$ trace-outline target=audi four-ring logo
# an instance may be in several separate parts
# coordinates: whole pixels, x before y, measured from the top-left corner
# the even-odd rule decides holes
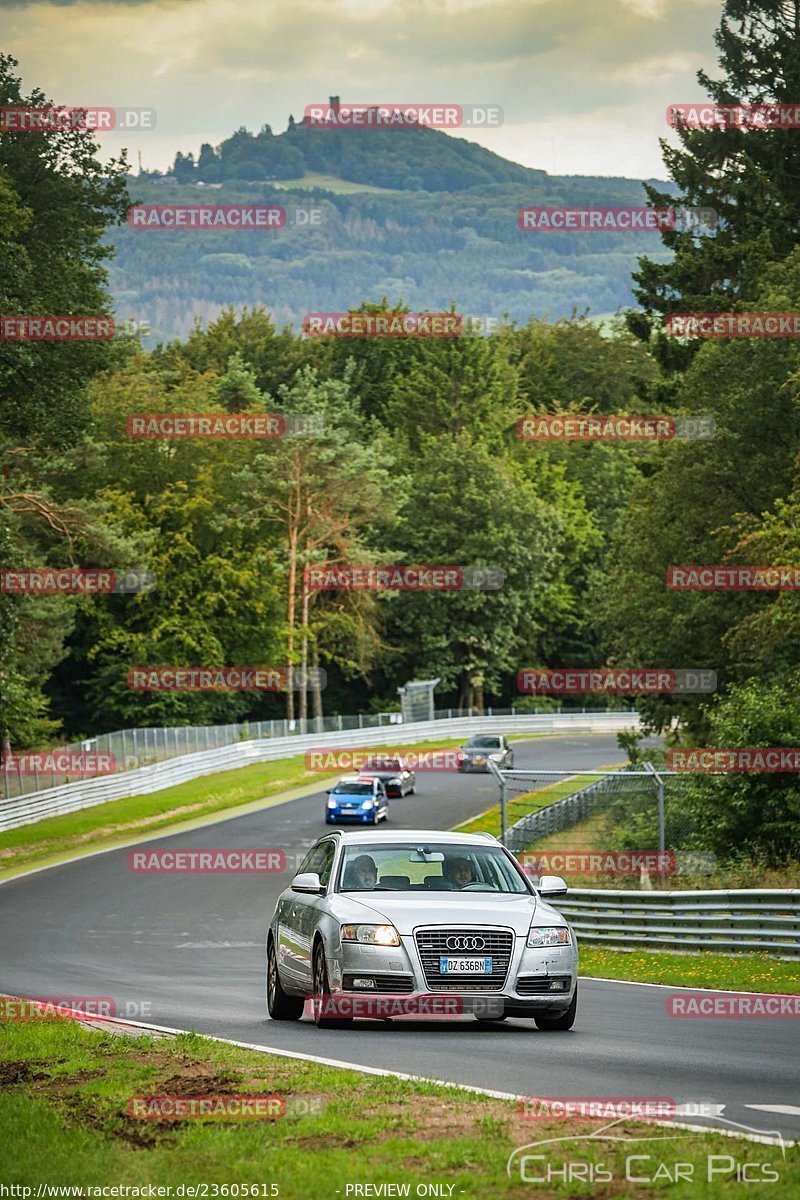
[[[464,951],[476,951],[483,950],[486,944],[484,938],[474,935],[457,935],[448,937],[446,943],[448,949]]]

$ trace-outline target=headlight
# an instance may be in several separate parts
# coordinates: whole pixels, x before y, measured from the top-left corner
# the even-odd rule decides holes
[[[342,941],[349,941],[380,946],[397,946],[401,944],[398,932],[393,925],[361,925],[344,925],[341,929],[341,935]]]
[[[495,753],[490,755],[491,760],[495,762],[500,762],[503,757],[503,753]]]
[[[569,928],[562,926],[558,927],[531,927],[527,940],[527,947],[557,946],[573,944]]]
[[[362,804],[362,809],[369,810],[373,808],[375,803],[374,799],[370,798],[364,800]]]
[[[330,809],[337,807],[337,800],[333,797],[329,797],[327,801],[327,807]]]

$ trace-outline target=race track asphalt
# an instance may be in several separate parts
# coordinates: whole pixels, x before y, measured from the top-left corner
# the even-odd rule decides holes
[[[139,874],[128,870],[126,849],[116,849],[8,881],[0,887],[0,992],[27,997],[114,997],[118,1012],[158,1024],[349,1062],[538,1097],[668,1097],[680,1103],[726,1105],[721,1118],[752,1130],[779,1131],[788,1139],[800,1136],[800,1040],[793,1019],[677,1019],[666,1016],[667,988],[582,979],[578,1021],[569,1034],[542,1033],[529,1020],[480,1025],[472,1019],[386,1024],[359,1020],[350,1030],[321,1031],[305,1020],[297,1024],[269,1022],[264,1009],[264,935],[275,901],[291,874]],[[318,793],[146,844],[181,849],[280,848],[291,862],[324,831],[324,793]],[[391,802],[391,828],[447,829],[497,802],[497,786],[489,776],[427,773],[418,777],[418,794]],[[537,738],[516,744],[516,766],[584,770],[621,761],[613,734]],[[761,1111],[749,1105],[778,1106],[789,1111]]]

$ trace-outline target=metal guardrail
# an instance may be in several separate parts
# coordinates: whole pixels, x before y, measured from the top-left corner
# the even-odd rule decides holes
[[[639,723],[638,714],[630,712],[603,712],[570,714],[467,717],[318,734],[306,734],[237,742],[214,750],[197,752],[121,773],[76,782],[19,797],[0,800],[0,830],[11,829],[54,816],[137,795],[152,793],[202,776],[261,762],[291,757],[310,749],[413,744],[438,738],[465,738],[477,733],[572,732],[615,732]]]
[[[658,892],[650,891],[611,891],[603,889],[576,889],[552,904],[571,924],[579,940],[629,950],[638,946],[653,949],[718,952],[759,951],[782,957],[800,957],[800,889],[756,889]]]

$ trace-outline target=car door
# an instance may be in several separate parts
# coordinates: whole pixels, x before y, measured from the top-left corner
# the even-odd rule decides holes
[[[303,950],[299,935],[302,902],[306,897],[289,889],[281,898],[278,905],[277,930],[278,955],[281,972],[285,979],[296,985],[306,977],[303,962]],[[319,842],[309,849],[296,874],[316,870],[312,863],[317,860]]]
[[[311,994],[313,983],[313,951],[314,937],[327,902],[325,895],[298,894],[299,903],[296,908],[296,940],[300,950],[298,958],[299,982],[307,994]],[[330,882],[337,844],[333,838],[327,838],[318,843],[310,863],[305,869],[318,874],[321,882],[326,889]]]
[[[376,805],[378,818],[383,817],[388,818],[389,803],[387,790],[385,784],[379,780],[378,785],[379,789],[376,798]]]

